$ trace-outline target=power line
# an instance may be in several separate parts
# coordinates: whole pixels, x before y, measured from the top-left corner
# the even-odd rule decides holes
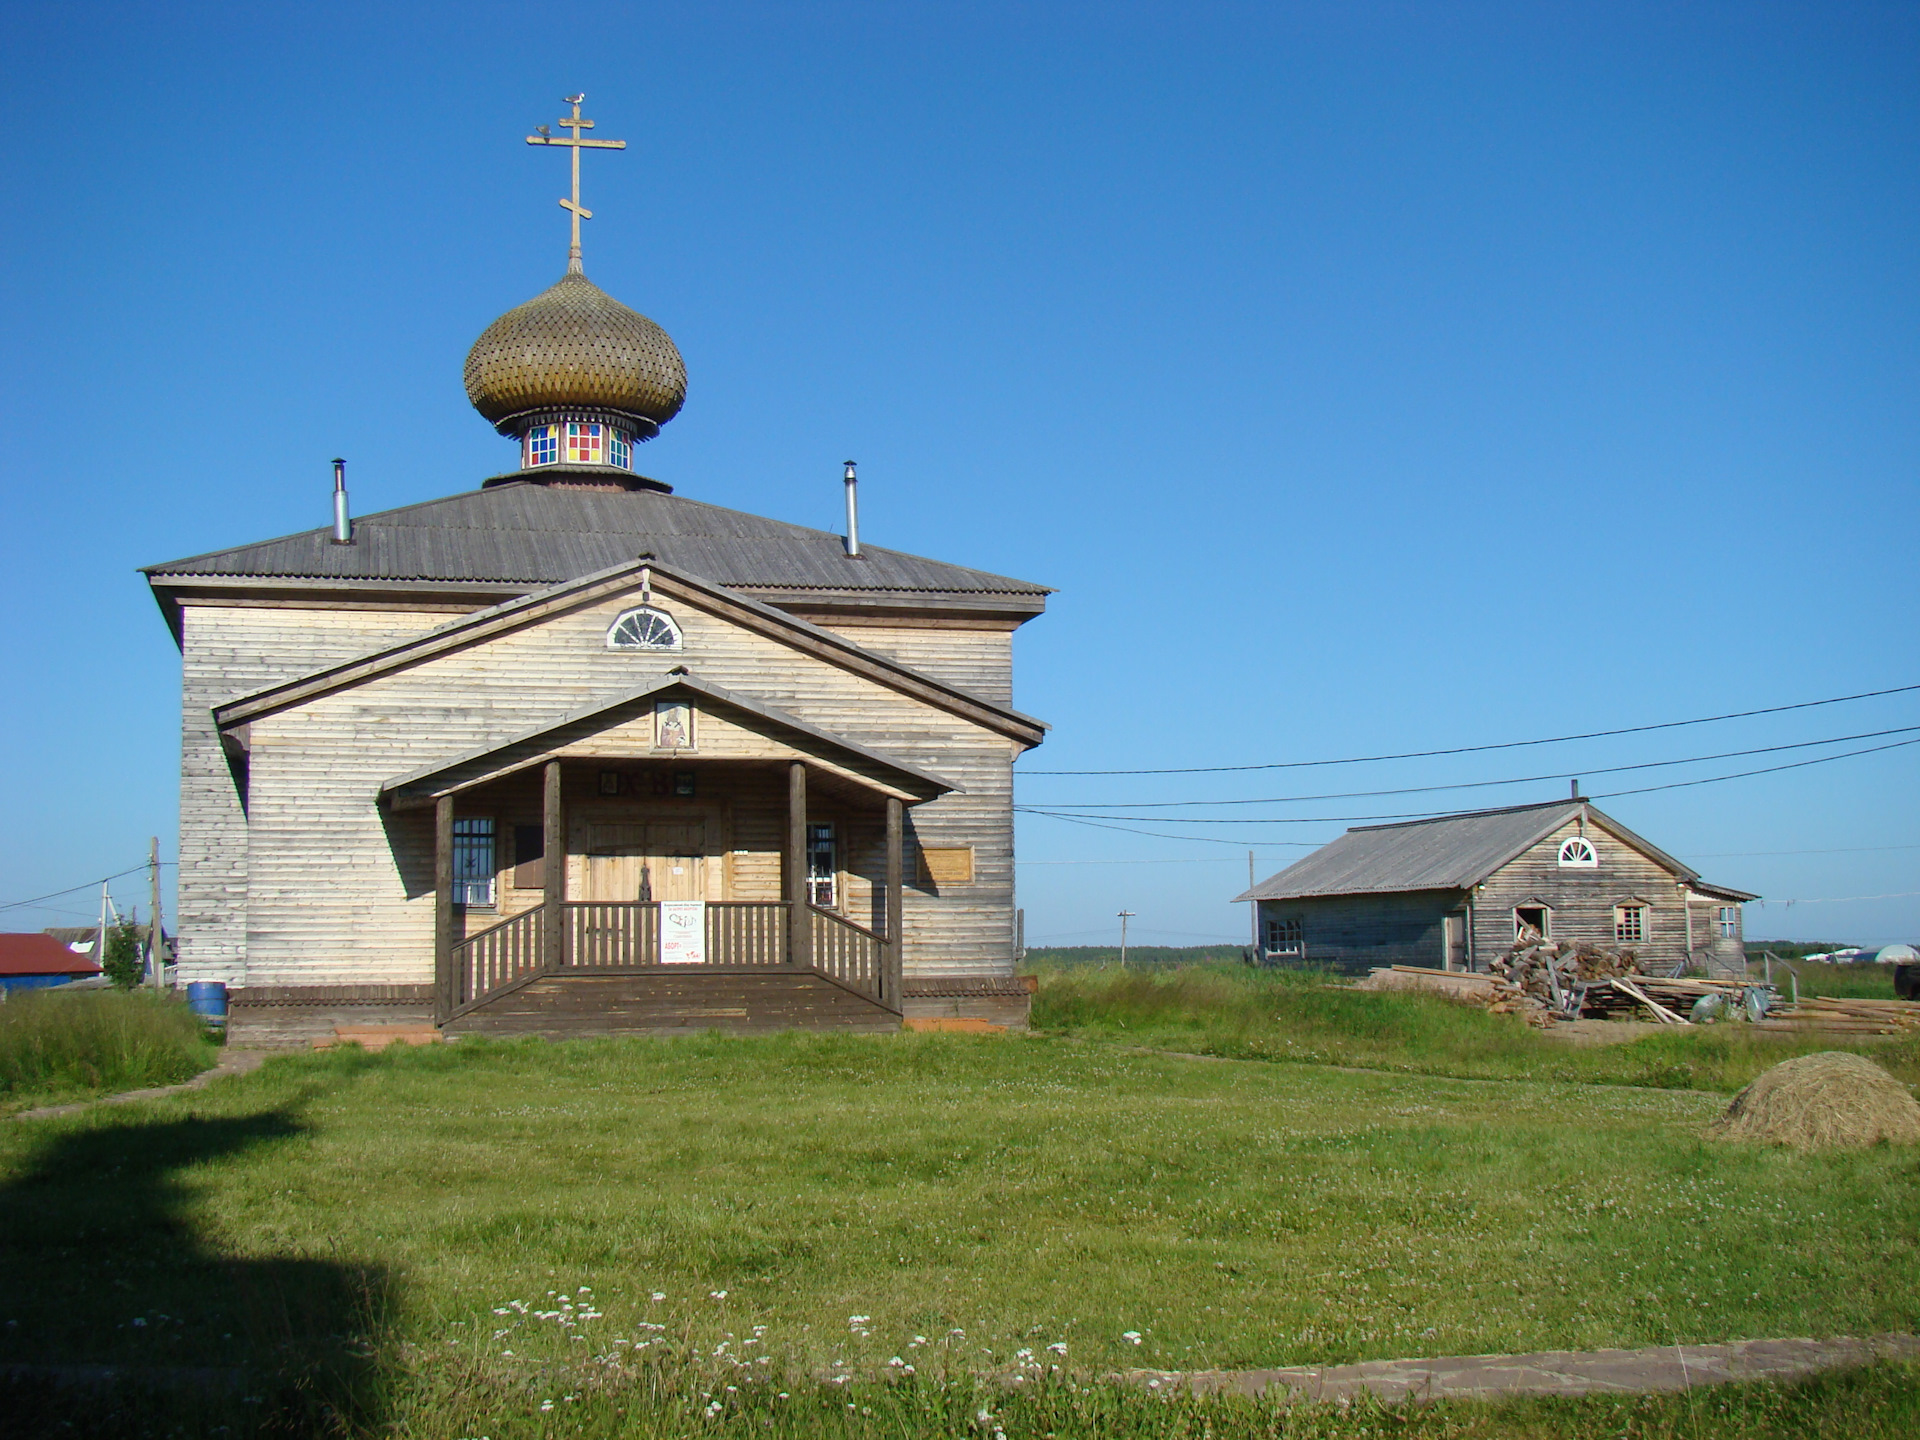
[[[1722,852],[1694,856],[1700,859],[1774,857],[1856,853],[1874,853],[1920,849],[1920,845],[1895,845],[1893,846],[1851,847],[1771,852]]]
[[[1432,819],[1457,812],[1444,811],[1373,815],[1343,816],[1238,818],[1234,817],[1100,816],[1101,821],[1130,820],[1151,823],[1254,825],[1339,823]],[[1838,754],[1731,774],[1583,797],[1589,799],[1608,799],[1716,783],[1774,773],[1920,744],[1920,737]],[[1086,817],[1040,807],[1015,805],[1015,811],[1090,824],[1098,823]],[[1213,843],[1239,844],[1244,842],[1218,840]],[[1285,842],[1263,841],[1269,845]]]
[[[0,911],[35,906],[40,902],[91,888],[130,875],[146,871],[149,867],[145,861],[138,865],[101,879],[88,881],[78,885],[27,900],[0,904]],[[161,865],[177,865],[178,862],[161,861]]]
[[[1304,768],[1447,756],[1546,745],[1640,733],[1782,713],[1920,690],[1920,683],[1887,689],[1707,717],[1556,737],[1415,752],[1334,759],[1225,766],[1052,771],[1024,770],[1017,772],[1025,776],[1087,776],[1219,773]]]
[[[1232,806],[1277,803],[1290,803],[1428,793],[1535,783],[1566,778],[1560,773],[1492,780],[1353,792],[1246,799],[1130,802],[1055,802],[1072,810],[1153,809]],[[1775,753],[1920,731],[1920,725],[1685,758],[1582,770],[1583,776],[1603,775]]]

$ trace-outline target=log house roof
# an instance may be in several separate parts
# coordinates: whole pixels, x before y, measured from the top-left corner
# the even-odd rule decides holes
[[[1701,883],[1699,874],[1583,800],[1558,801],[1355,828],[1235,898],[1250,901],[1471,888],[1578,816],[1670,871],[1678,881],[1710,897],[1744,901],[1758,896]]]

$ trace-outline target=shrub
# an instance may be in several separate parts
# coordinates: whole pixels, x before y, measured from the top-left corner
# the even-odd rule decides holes
[[[127,1089],[179,1082],[212,1064],[213,1051],[196,1017],[174,998],[142,992],[50,990],[15,991],[0,1009],[0,1092],[11,1094],[34,1091]]]
[[[145,972],[139,928],[130,921],[121,921],[107,929],[104,957],[100,967],[113,985],[122,990],[129,990],[140,984]]]

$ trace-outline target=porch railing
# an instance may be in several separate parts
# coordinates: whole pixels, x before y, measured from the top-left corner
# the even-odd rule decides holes
[[[542,966],[542,906],[500,922],[455,945],[453,951],[454,973],[453,1001],[456,1007],[466,1006]]]
[[[814,969],[876,1000],[886,1001],[886,942],[880,935],[837,914],[810,905],[812,964]]]
[[[547,906],[541,905],[482,930],[452,946],[453,1002],[456,1012],[471,1008],[509,985],[538,973],[661,968],[658,902],[563,902],[559,956],[546,956]],[[779,968],[789,964],[788,907],[787,902],[727,901],[706,903],[706,968]],[[897,1010],[884,937],[836,914],[809,906],[812,958],[810,968]]]

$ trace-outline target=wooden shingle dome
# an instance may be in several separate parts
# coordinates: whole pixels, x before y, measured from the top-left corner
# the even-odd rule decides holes
[[[637,439],[651,438],[684,404],[687,380],[684,362],[672,339],[656,323],[613,298],[572,268],[555,286],[496,319],[476,341],[465,362],[465,386],[472,405],[503,434],[520,434],[530,421],[552,415],[602,413],[632,421]]]

